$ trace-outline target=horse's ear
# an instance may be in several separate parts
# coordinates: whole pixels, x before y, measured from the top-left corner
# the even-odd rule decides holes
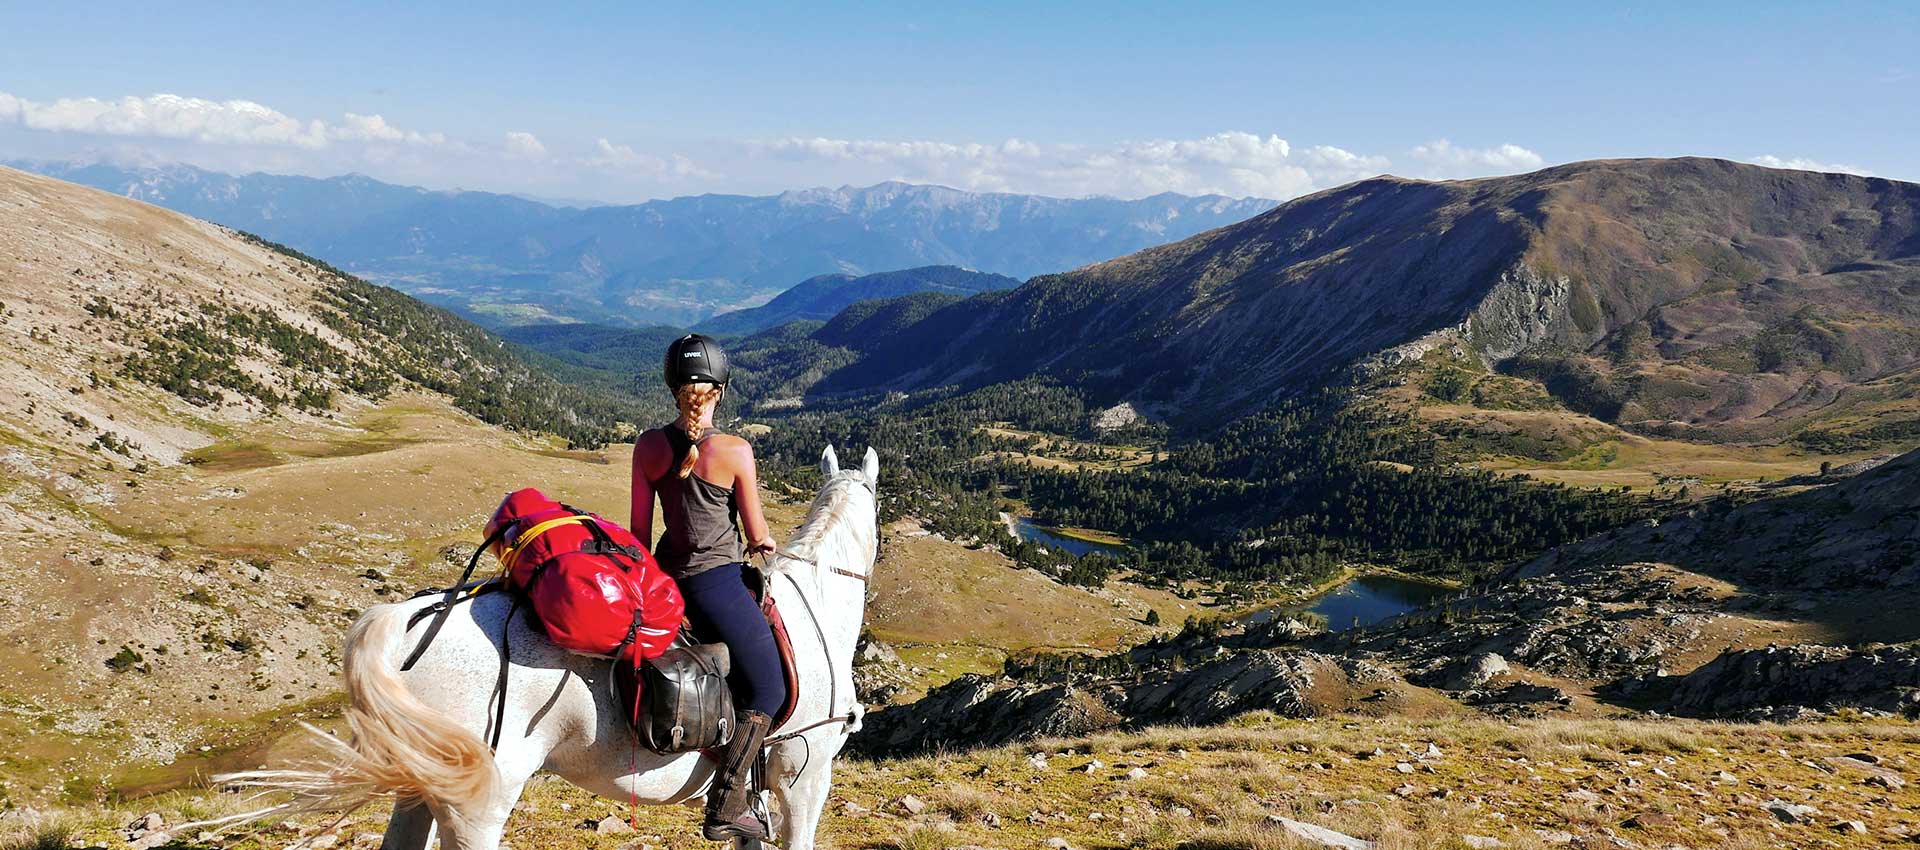
[[[862,472],[869,483],[876,484],[879,471],[879,460],[876,450],[870,446],[864,456],[862,468]]]
[[[823,476],[830,477],[838,473],[840,469],[838,460],[833,447],[829,444],[823,451],[820,466]]]

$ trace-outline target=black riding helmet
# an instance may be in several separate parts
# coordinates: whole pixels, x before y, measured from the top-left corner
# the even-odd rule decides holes
[[[705,382],[723,386],[729,382],[730,368],[728,355],[714,339],[701,334],[689,334],[676,340],[668,347],[664,367],[665,382],[671,391],[690,383]]]

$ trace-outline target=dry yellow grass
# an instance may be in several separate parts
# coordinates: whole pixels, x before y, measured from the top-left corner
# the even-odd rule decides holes
[[[1865,752],[1908,777],[1920,766],[1920,728],[1905,724],[1730,725],[1686,721],[1437,719],[1424,721],[1354,717],[1293,722],[1256,714],[1222,727],[1157,729],[891,761],[843,761],[822,836],[840,848],[1036,847],[1056,836],[1079,848],[1291,848],[1304,846],[1268,821],[1276,814],[1378,841],[1383,850],[1464,846],[1464,836],[1494,837],[1513,849],[1551,846],[1555,832],[1604,846],[1614,835],[1645,847],[1871,847],[1900,842],[1919,828],[1920,792],[1866,785],[1869,772],[1839,757]],[[576,846],[607,850],[644,842],[660,848],[706,847],[693,835],[697,813],[686,809],[642,809],[636,834],[600,835],[577,826],[626,811],[619,802],[593,798],[556,780],[534,782],[508,829],[513,846]],[[177,793],[135,804],[63,812],[84,840],[124,847],[111,828],[153,808],[172,820],[223,806],[199,794]],[[1805,823],[1782,823],[1761,805],[1772,798],[1812,804],[1821,811]],[[380,830],[383,813],[366,811],[338,829],[345,841]],[[283,827],[237,847],[279,846],[311,825]],[[1869,830],[1864,836],[1834,830],[1835,825],[1857,819]],[[916,816],[901,804],[909,793],[928,805]],[[1126,778],[1135,766],[1147,771],[1144,780]]]

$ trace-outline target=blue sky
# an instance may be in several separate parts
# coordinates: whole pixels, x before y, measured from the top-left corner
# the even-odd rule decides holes
[[[1032,3],[842,5],[827,9],[622,3],[551,11],[516,5],[234,4],[6,4],[0,48],[0,157],[101,158],[325,175],[356,171],[399,182],[621,201],[706,191],[755,192],[900,178],[976,189],[1137,196],[1165,190],[1285,197],[1380,172],[1441,178],[1509,172],[1583,158],[1696,154],[1920,179],[1920,4],[1663,4],[1596,12],[1572,3],[1453,8],[1461,4],[1136,4]]]

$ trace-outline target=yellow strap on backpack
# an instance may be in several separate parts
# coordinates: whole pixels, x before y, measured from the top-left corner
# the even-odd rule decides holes
[[[533,526],[517,536],[515,542],[501,557],[503,576],[510,575],[513,564],[519,555],[529,544],[547,531],[565,524],[591,522],[593,517],[586,515],[571,515],[544,521]]]

